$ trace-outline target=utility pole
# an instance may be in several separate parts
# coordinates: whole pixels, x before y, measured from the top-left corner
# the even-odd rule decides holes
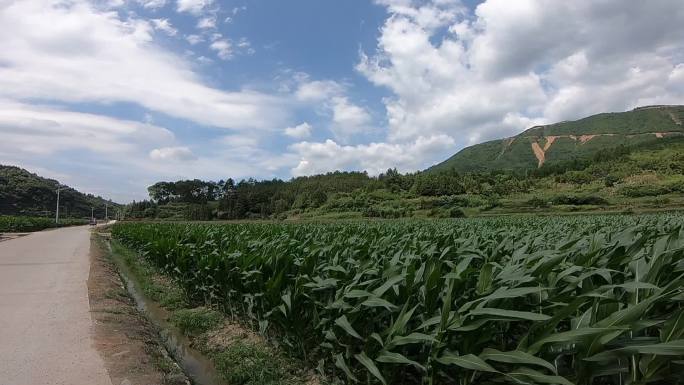
[[[95,219],[94,218],[94,207],[91,207],[91,220]]]
[[[106,203],[105,205],[105,220],[109,219],[108,218],[108,207]]]
[[[57,191],[57,201],[56,210],[55,223],[59,223],[59,208],[60,192],[61,188],[62,187],[58,186]]]

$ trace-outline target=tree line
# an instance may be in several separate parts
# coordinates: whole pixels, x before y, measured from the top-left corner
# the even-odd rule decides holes
[[[139,217],[158,217],[163,208],[175,204],[183,211],[185,219],[207,220],[212,219],[241,219],[270,218],[292,210],[318,209],[331,199],[341,195],[361,195],[381,190],[397,197],[425,197],[448,196],[463,194],[480,194],[489,195],[525,191],[530,187],[528,178],[511,173],[501,173],[461,174],[453,170],[430,173],[401,173],[393,168],[377,176],[370,176],[364,172],[344,172],[338,171],[320,175],[299,177],[286,181],[280,179],[258,180],[251,178],[236,182],[231,178],[217,181],[185,180],[170,182],[165,181],[156,183],[148,188],[150,200],[129,204],[128,216]]]

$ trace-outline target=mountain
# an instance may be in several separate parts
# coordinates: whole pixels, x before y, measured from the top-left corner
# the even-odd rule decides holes
[[[613,113],[604,113],[573,121],[568,121],[530,128],[518,135],[508,138],[490,141],[464,148],[449,159],[430,168],[426,171],[438,171],[454,169],[460,172],[475,172],[499,170],[515,170],[535,169],[547,165],[583,158],[588,158],[608,148],[640,146],[647,146],[652,143],[656,143],[665,138],[684,136],[684,106],[645,106],[627,112]]]
[[[60,185],[58,181],[41,177],[22,168],[11,166],[0,165],[0,215],[11,215],[44,216],[51,217],[55,215],[56,201],[56,187]],[[105,203],[109,209],[108,216],[113,217],[114,212],[120,205],[100,197],[82,193],[70,187],[63,187],[60,191],[60,216],[78,218],[90,217],[92,207],[97,218],[105,217]]]

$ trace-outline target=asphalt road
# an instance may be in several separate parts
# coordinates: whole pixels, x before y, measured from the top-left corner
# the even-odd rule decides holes
[[[92,328],[88,298],[87,281],[89,273],[89,231],[87,227],[73,227],[35,233],[15,239],[0,242],[0,385],[112,385],[102,359],[93,345]]]

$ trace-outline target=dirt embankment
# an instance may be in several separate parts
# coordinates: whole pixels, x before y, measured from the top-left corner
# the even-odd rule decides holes
[[[137,311],[134,300],[130,297],[114,265],[103,248],[103,242],[94,235],[91,244],[91,264],[88,282],[89,299],[94,328],[95,345],[103,358],[113,385],[185,385],[190,383],[178,365],[171,359],[160,343],[156,328],[141,314]]]

